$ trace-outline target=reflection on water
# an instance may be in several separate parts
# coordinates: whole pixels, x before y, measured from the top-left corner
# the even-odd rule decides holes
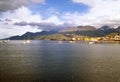
[[[23,44],[22,41],[13,41],[4,44],[0,44],[0,78],[1,82],[120,82],[120,45],[118,44],[100,44],[90,45],[83,43],[78,43],[72,44],[65,42],[61,43],[63,44],[58,44],[58,42],[56,41],[32,41],[32,43],[28,44]]]

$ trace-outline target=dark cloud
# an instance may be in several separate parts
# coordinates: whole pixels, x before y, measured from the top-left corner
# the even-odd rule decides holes
[[[18,23],[14,23],[14,25],[21,26],[27,26],[28,25],[34,28],[35,27],[36,27],[37,25],[38,29],[47,30],[60,30],[67,27],[72,26],[71,24],[67,23],[56,25],[58,24],[53,23],[49,22],[51,23],[45,22],[36,23],[34,22],[30,23],[24,22],[18,22],[20,23],[16,22]]]
[[[20,23],[17,22],[15,23],[14,24],[14,25],[23,26],[27,26],[28,24],[29,23],[23,22],[18,22]]]
[[[8,10],[12,10],[18,8],[22,6],[27,6],[34,3],[43,3],[45,1],[43,0],[0,0],[0,12],[3,12]]]
[[[65,25],[63,24],[58,24],[58,25],[54,23],[41,22],[41,23],[35,25],[37,25],[39,29],[48,30],[59,30],[64,28],[68,26]]]

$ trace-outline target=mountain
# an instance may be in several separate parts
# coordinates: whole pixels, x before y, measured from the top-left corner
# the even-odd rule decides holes
[[[97,30],[87,30],[85,31],[76,31],[66,32],[62,32],[62,34],[67,34],[65,35],[69,34],[73,34],[77,35],[82,36],[95,37],[100,37],[105,35],[103,34],[99,31]]]
[[[119,25],[117,29],[116,27],[116,31],[119,32],[120,32],[120,27]]]
[[[88,31],[92,30],[96,30],[96,28],[92,26],[77,26],[75,27],[69,27],[62,30],[59,32],[67,32],[80,31],[87,31],[90,30]]]
[[[103,26],[102,27],[98,29],[102,34],[107,35],[111,33],[117,32],[116,31],[116,29],[109,27],[111,26],[105,25]]]
[[[57,33],[59,34],[46,35],[42,36],[38,36],[33,39],[37,40],[70,40],[71,38],[62,34],[61,34]]]
[[[34,33],[30,32],[28,32],[20,36],[14,36],[6,39],[14,40],[18,40],[33,39],[57,39],[61,40],[64,39],[68,40],[70,37],[67,36],[70,35],[80,36],[87,37],[85,36],[90,37],[103,37],[112,33],[120,33],[120,25],[119,27],[115,29],[110,27],[111,26],[105,25],[101,27],[102,28],[97,29],[93,26],[79,26],[66,28],[62,30],[58,31],[43,31]]]
[[[67,28],[62,30],[61,32],[65,34],[66,33],[67,35],[67,33],[71,34],[75,34],[84,36],[95,37],[99,37],[107,35],[111,33],[116,33],[120,32],[120,26],[116,29],[109,27],[111,26],[105,25],[101,27],[102,28],[97,29],[93,26],[88,26],[90,25],[86,26],[80,26]]]
[[[34,39],[34,37],[46,35],[49,35],[57,33],[57,31],[40,31],[42,32],[31,33],[33,32],[28,32],[20,36],[13,36],[6,39],[14,40],[18,40],[29,39]]]
[[[104,30],[102,31],[106,30],[109,30],[113,28],[109,27],[111,26],[105,25],[100,28],[98,29],[100,30]]]
[[[97,29],[93,26],[79,26],[76,28],[79,28],[79,31],[89,31],[87,30],[92,31],[96,30]]]
[[[86,25],[88,26],[82,26],[72,27],[64,29],[61,31],[60,32],[64,34],[74,34],[84,36],[95,37],[99,36],[103,36],[103,34],[93,26]]]
[[[21,36],[27,37],[28,36],[32,37],[37,36],[48,35],[57,33],[57,31],[40,31],[42,32],[31,33],[33,32],[28,32]]]
[[[5,39],[16,40],[20,40],[24,39],[20,36],[13,36]]]

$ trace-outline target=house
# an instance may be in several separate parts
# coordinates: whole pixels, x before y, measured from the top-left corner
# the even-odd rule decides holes
[[[73,41],[77,40],[75,39],[77,38],[72,38]]]
[[[114,40],[116,41],[120,41],[120,34],[118,34],[114,36]]]
[[[99,38],[90,38],[90,41],[99,41]]]

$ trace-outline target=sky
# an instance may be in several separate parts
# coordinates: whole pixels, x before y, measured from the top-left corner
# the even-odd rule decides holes
[[[54,30],[61,29],[67,27],[82,25],[92,25],[96,27],[97,28],[101,27],[103,25],[108,25],[114,28],[115,28],[120,25],[120,0],[0,0],[0,39],[16,35],[21,35],[28,31],[31,32],[36,32],[44,30]]]

